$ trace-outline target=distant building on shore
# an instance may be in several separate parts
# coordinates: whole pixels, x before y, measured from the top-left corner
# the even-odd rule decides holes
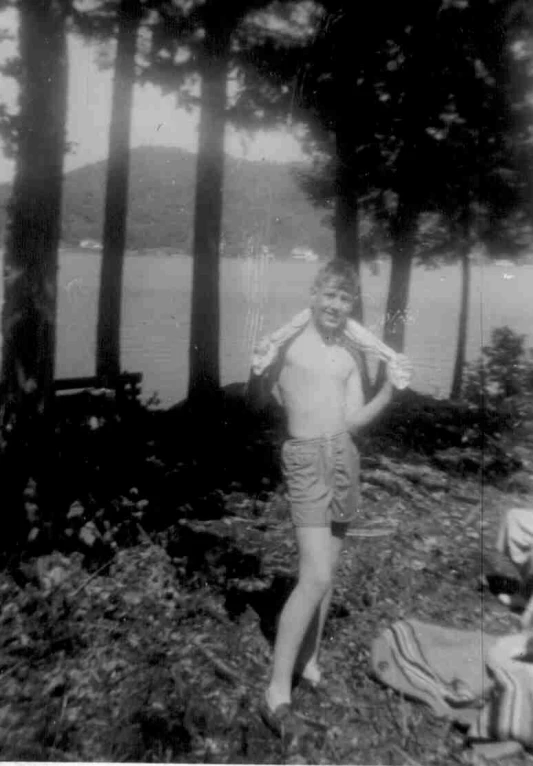
[[[305,247],[295,247],[291,252],[291,259],[302,260],[308,262],[318,262],[319,258],[318,254],[314,252],[311,248]]]
[[[96,250],[102,250],[102,245],[99,241],[92,239],[85,239],[79,242],[81,248],[85,249]]]

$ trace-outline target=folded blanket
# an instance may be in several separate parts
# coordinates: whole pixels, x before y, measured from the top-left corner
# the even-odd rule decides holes
[[[497,641],[488,652],[487,661],[487,668],[492,681],[492,693],[479,718],[469,730],[469,738],[477,740],[504,740],[511,739],[519,742],[529,749],[533,748],[533,650],[531,633],[523,633],[504,636]]]
[[[424,623],[414,619],[398,621],[375,639],[372,645],[372,671],[379,680],[410,698],[428,704],[436,714],[468,727],[468,739],[473,742],[514,740],[529,748],[533,747],[533,655],[530,651],[531,634],[524,633],[499,637],[485,634],[481,631],[464,631]]]
[[[357,347],[360,351],[370,353],[388,363],[391,381],[396,388],[401,389],[405,388],[409,385],[411,378],[411,368],[405,356],[397,353],[381,341],[369,330],[354,320],[349,318],[344,333],[346,339]],[[294,317],[285,325],[261,340],[254,348],[252,358],[252,375],[261,376],[276,360],[281,348],[292,338],[301,332],[311,319],[311,309],[306,309]]]

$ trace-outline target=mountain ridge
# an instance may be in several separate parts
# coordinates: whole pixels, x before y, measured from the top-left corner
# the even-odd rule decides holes
[[[299,186],[296,177],[298,170],[304,166],[297,163],[284,164],[237,159],[227,155],[225,167],[223,225],[223,253],[234,257],[253,247],[267,246],[278,256],[289,255],[294,246],[307,247],[322,253],[332,252],[333,246],[333,232],[326,219],[326,211],[316,209]],[[127,249],[169,248],[181,252],[191,252],[196,166],[196,155],[183,149],[143,146],[131,150]],[[78,246],[84,240],[101,241],[107,160],[102,160],[65,173],[63,200],[62,241],[63,246]],[[10,184],[3,184],[0,188],[0,228],[4,231],[7,219],[6,207],[9,200]]]

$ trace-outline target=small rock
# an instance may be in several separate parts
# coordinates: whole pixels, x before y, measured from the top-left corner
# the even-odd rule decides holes
[[[72,503],[67,513],[67,519],[77,518],[83,516],[85,511],[83,505],[77,500],[73,503]]]

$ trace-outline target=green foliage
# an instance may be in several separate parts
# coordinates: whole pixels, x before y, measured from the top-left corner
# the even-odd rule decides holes
[[[508,406],[487,406],[479,399],[470,402],[462,401],[437,400],[413,391],[399,393],[389,413],[376,428],[371,438],[373,448],[401,456],[411,454],[422,455],[437,467],[451,474],[468,475],[474,474],[489,482],[498,482],[521,468],[522,462],[519,452],[508,440],[516,421],[516,413]]]
[[[510,406],[521,396],[530,394],[533,390],[533,350],[525,351],[525,335],[518,334],[508,327],[504,326],[492,331],[490,344],[482,349],[482,357],[468,367],[466,373],[464,398],[475,406],[483,405],[490,408],[500,408],[506,404]]]
[[[271,657],[269,644],[279,611],[291,588],[295,551],[281,479],[275,467],[280,434],[266,418],[256,427],[233,389],[221,405],[221,432],[213,426],[203,457],[195,451],[192,423],[183,407],[168,412],[118,411],[111,397],[91,395],[63,402],[56,436],[61,446],[57,502],[58,533],[46,551],[32,549],[9,571],[0,571],[0,751],[9,760],[261,763],[282,761],[278,744],[260,724],[255,705],[266,678]],[[490,609],[479,604],[480,549],[479,490],[480,460],[484,460],[488,478],[496,478],[499,468],[493,447],[482,453],[477,408],[456,405],[405,392],[388,420],[389,442],[385,444],[383,430],[363,446],[362,491],[365,498],[359,524],[384,525],[386,536],[350,539],[340,570],[324,650],[324,676],[332,688],[320,713],[332,731],[311,727],[300,763],[383,762],[393,741],[419,763],[441,746],[435,766],[450,762],[450,752],[461,754],[461,736],[447,731],[446,738],[429,713],[387,693],[367,677],[369,643],[388,621],[412,614],[431,621],[443,620],[443,604],[452,604],[445,620],[460,627],[478,628],[480,619],[490,622]],[[24,493],[37,528],[41,524],[38,489],[31,484]],[[317,718],[316,699],[296,689],[297,702],[312,721]],[[491,486],[484,486],[484,526],[489,512]],[[496,435],[497,411],[485,431]],[[474,472],[475,480],[455,476]],[[377,725],[367,714],[377,710]]]
[[[310,49],[304,52],[305,74],[295,94],[309,127],[308,147],[318,157],[315,172],[304,174],[302,181],[314,200],[331,203],[334,197],[347,193],[357,196],[358,207],[378,215],[390,229],[393,241],[397,215],[405,204],[414,214],[436,212],[448,232],[442,245],[447,253],[467,227],[469,236],[484,240],[490,248],[521,246],[529,237],[528,220],[532,155],[527,126],[532,106],[525,101],[531,86],[530,56],[510,54],[520,37],[529,34],[529,26],[516,5],[512,15],[506,4],[443,3],[430,0],[419,6],[388,4],[386,14],[377,16],[372,6],[360,7],[324,2],[326,12],[321,29]],[[269,67],[290,78],[282,59],[278,62],[273,56]],[[511,119],[515,109],[521,113],[521,129]],[[343,181],[348,173],[348,189]]]
[[[237,392],[229,386],[214,417],[209,442],[177,439],[176,434],[194,434],[198,420],[184,404],[168,412],[151,410],[134,402],[119,408],[111,393],[66,396],[60,400],[54,443],[49,445],[56,457],[51,465],[57,476],[52,507],[45,506],[40,487],[30,479],[20,500],[20,551],[38,555],[54,549],[83,553],[85,565],[98,568],[111,559],[117,551],[160,535],[181,519],[218,519],[226,513],[237,513],[239,492],[254,497],[254,512],[261,514],[272,490],[281,482],[277,457],[283,434],[283,423],[275,413],[263,414],[256,421]],[[508,406],[483,406],[479,403],[441,401],[410,391],[399,393],[392,408],[362,446],[364,451],[404,456],[412,454],[447,471],[462,474],[482,474],[488,482],[512,474],[521,464],[518,454],[505,442],[509,429],[516,421],[516,411]]]
[[[4,677],[0,711],[3,721],[0,745],[3,755],[12,759],[63,760],[66,754],[76,754],[75,760],[113,760],[182,761],[194,747],[206,721],[216,724],[216,712],[201,705],[187,687],[188,661],[182,662],[183,647],[178,627],[187,607],[171,561],[161,548],[147,544],[118,552],[110,565],[89,577],[79,554],[65,556],[58,553],[39,557],[22,566],[20,574],[27,580],[22,588],[6,575],[0,576],[0,619]],[[46,705],[33,703],[46,698]]]

